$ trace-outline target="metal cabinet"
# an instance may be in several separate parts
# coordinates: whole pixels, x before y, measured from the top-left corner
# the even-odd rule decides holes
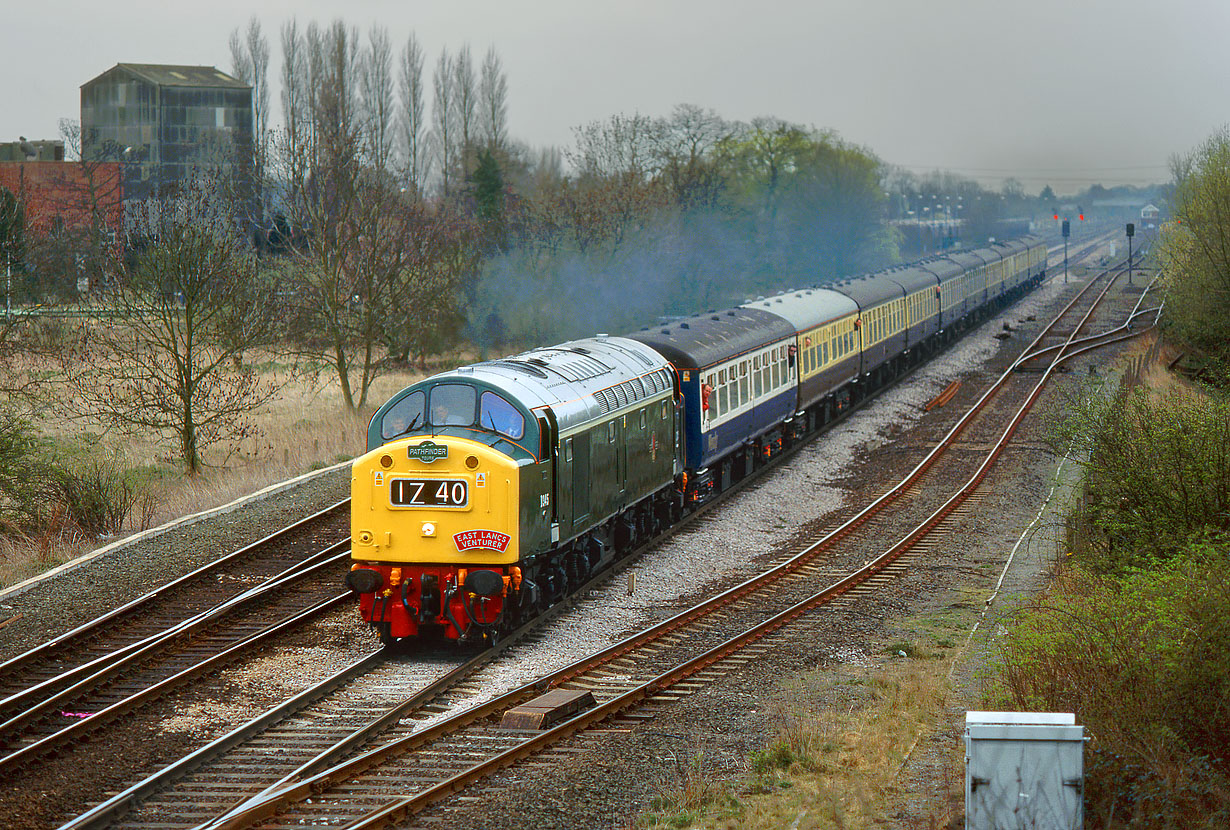
[[[966,781],[966,829],[971,830],[1075,830],[1083,826],[1083,727],[1076,724],[1072,713],[969,712],[966,716],[965,743]]]

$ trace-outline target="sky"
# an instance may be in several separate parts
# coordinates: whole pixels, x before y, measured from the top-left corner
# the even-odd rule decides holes
[[[1230,4],[1222,0],[960,0],[623,0],[619,2],[476,0],[294,0],[178,2],[174,0],[59,0],[54,5],[0,0],[0,140],[57,138],[60,117],[79,118],[79,86],[120,62],[231,66],[227,42],[231,29],[244,28],[255,10],[270,42],[275,121],[280,119],[275,80],[281,64],[279,29],[288,19],[325,24],[339,17],[365,32],[375,23],[387,27],[398,50],[413,31],[427,54],[427,73],[441,50],[469,45],[477,61],[493,45],[503,61],[509,87],[509,124],[512,137],[535,147],[572,145],[574,127],[620,113],[665,116],[677,103],[697,104],[733,121],[768,116],[831,131],[914,173],[945,169],[996,186],[1012,175],[1034,194],[1048,183],[1062,195],[1091,185],[1144,184],[1168,180],[1168,159],[1190,151],[1229,121]]]

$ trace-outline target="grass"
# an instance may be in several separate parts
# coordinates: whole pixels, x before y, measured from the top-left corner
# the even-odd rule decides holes
[[[638,825],[655,830],[662,828],[865,828],[882,827],[906,796],[908,787],[898,776],[912,748],[943,722],[951,692],[948,671],[955,646],[972,624],[973,612],[961,614],[945,608],[934,615],[910,620],[902,628],[912,636],[886,644],[875,656],[797,675],[784,681],[775,697],[776,731],[765,747],[748,758],[746,779],[734,785],[699,779],[700,766],[682,771],[677,780],[665,788]],[[949,808],[962,800],[963,772],[959,746],[954,744],[935,780],[926,782],[928,798],[934,800],[932,788],[938,785]],[[948,818],[931,809],[908,826],[938,827]]]
[[[38,424],[43,434],[60,445],[88,446],[114,459],[138,482],[140,496],[120,536],[229,503],[235,499],[296,476],[351,459],[364,451],[367,425],[375,409],[397,391],[428,373],[406,370],[378,377],[369,394],[370,405],[357,414],[346,409],[334,375],[294,373],[270,361],[261,366],[263,376],[281,387],[277,395],[252,415],[257,428],[255,436],[232,446],[216,448],[206,455],[207,471],[193,478],[182,474],[164,446],[150,437],[134,437],[105,432],[96,424],[46,418]],[[10,586],[112,541],[118,537],[89,538],[70,527],[46,531],[38,537],[19,535],[0,539],[0,588]],[[455,356],[444,362],[451,366],[459,360]]]

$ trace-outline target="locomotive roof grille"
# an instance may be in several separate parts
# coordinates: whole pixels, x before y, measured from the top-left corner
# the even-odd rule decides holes
[[[671,387],[668,370],[660,369],[642,377],[637,377],[608,388],[599,390],[593,393],[593,398],[603,414],[645,399],[654,394],[665,391]]]
[[[545,379],[549,376],[539,368],[521,360],[506,359],[494,361],[493,365],[501,366],[530,375],[537,378]]]

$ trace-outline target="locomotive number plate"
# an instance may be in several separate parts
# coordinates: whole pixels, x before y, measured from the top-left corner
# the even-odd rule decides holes
[[[393,479],[390,483],[390,501],[392,505],[450,508],[465,508],[468,504],[468,484],[466,480],[443,479],[422,480],[418,479]]]

